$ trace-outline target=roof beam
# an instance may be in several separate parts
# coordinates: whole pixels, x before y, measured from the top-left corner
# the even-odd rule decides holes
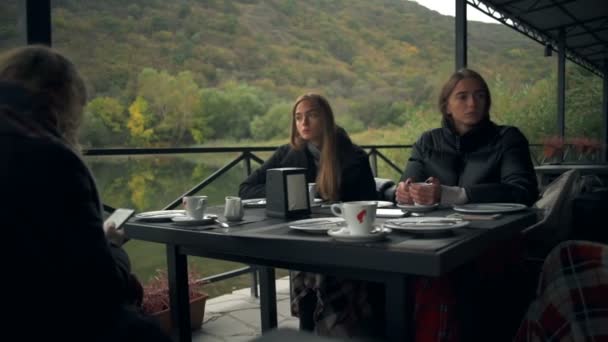
[[[562,28],[566,28],[574,26],[583,25],[592,22],[600,20],[604,20],[607,18],[604,16],[598,16],[600,17],[595,17],[580,21],[580,20],[573,19],[577,21],[568,24],[558,25],[552,27],[548,27],[542,28],[541,29],[545,31],[557,30]]]

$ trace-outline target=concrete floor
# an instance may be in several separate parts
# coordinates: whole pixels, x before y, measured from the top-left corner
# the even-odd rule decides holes
[[[197,342],[236,341],[249,341],[261,335],[261,329],[259,305],[259,300],[250,296],[250,288],[245,288],[233,292],[207,301],[205,311],[203,324],[201,329],[197,331],[193,331],[193,341]],[[285,328],[298,329],[299,322],[297,318],[291,317],[290,313],[289,288],[289,282],[288,277],[277,280],[276,284],[277,300],[277,316],[279,328]]]

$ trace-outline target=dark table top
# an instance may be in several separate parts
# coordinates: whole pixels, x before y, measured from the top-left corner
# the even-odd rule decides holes
[[[505,214],[500,219],[484,221],[471,221],[470,225],[442,235],[414,235],[393,230],[386,240],[368,243],[351,243],[339,242],[327,235],[312,234],[288,228],[290,220],[266,217],[264,208],[247,208],[242,222],[238,222],[229,228],[222,228],[217,225],[206,227],[182,227],[167,223],[149,223],[130,221],[125,228],[129,237],[147,241],[179,245],[184,254],[195,255],[284,268],[314,271],[320,269],[343,269],[401,273],[432,276],[439,276],[482,254],[491,245],[511,238],[524,228],[536,222],[536,212],[531,209]],[[311,218],[332,216],[328,208],[314,208]],[[440,209],[425,214],[425,216],[446,216],[453,213],[453,209]],[[211,207],[208,212],[221,215],[222,207]],[[387,220],[378,218],[377,224]]]

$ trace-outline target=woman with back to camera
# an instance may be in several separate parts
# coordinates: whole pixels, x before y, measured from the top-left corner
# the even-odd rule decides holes
[[[442,88],[438,103],[442,118],[442,127],[425,132],[413,146],[412,153],[397,188],[395,199],[397,203],[410,204],[416,203],[428,205],[438,203],[448,205],[469,203],[510,202],[531,205],[538,197],[537,181],[530,154],[528,141],[516,127],[497,125],[490,120],[491,94],[486,82],[477,72],[469,69],[461,69],[451,75]],[[512,337],[523,310],[525,285],[519,279],[522,259],[520,240],[502,241],[501,246],[489,246],[483,257],[441,278],[416,278],[413,285],[417,307],[416,318],[416,341],[443,341],[491,339],[496,340],[508,340]]]
[[[85,84],[75,67],[67,58],[50,48],[39,46],[30,46],[11,50],[0,56],[0,173],[0,208],[2,215],[3,241],[2,254],[4,283],[6,294],[3,305],[10,314],[4,333],[26,341],[43,339],[69,341],[169,341],[157,324],[142,317],[133,309],[141,297],[141,286],[131,274],[128,256],[121,247],[125,240],[124,233],[111,224],[103,227],[101,205],[93,178],[77,151],[77,134],[86,101]]]
[[[266,169],[283,167],[302,167],[307,169],[306,176],[307,182],[316,182],[318,194],[325,200],[336,201],[376,200],[377,196],[374,179],[366,153],[359,147],[352,143],[346,132],[335,124],[333,112],[329,103],[323,96],[316,94],[306,94],[297,98],[291,113],[292,119],[290,144],[281,146],[261,167],[253,172],[240,186],[240,196],[244,198],[266,197]],[[370,297],[382,292],[373,289],[375,284],[303,272],[294,272],[292,279],[292,312],[300,318],[300,328],[307,330],[314,330],[320,335],[343,336],[367,335],[376,333],[371,318],[373,307]],[[318,295],[323,301],[317,301]]]

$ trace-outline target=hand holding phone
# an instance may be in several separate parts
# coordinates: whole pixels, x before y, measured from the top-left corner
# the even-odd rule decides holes
[[[109,241],[118,246],[122,246],[128,239],[125,235],[124,230],[120,227],[136,212],[132,209],[119,208],[114,211],[104,222],[104,230],[105,234]]]

